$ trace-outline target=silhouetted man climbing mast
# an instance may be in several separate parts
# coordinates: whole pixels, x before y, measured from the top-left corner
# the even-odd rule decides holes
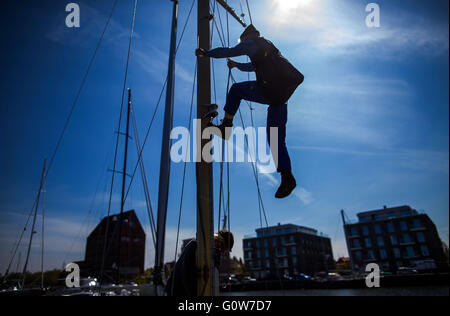
[[[241,100],[245,100],[269,105],[267,119],[267,136],[273,156],[279,159],[274,159],[278,170],[281,174],[282,182],[276,193],[275,198],[284,198],[290,195],[297,185],[291,170],[291,163],[286,144],[287,102],[297,88],[303,81],[304,77],[288,60],[283,57],[278,49],[269,41],[261,37],[259,31],[251,24],[245,30],[240,37],[240,43],[232,48],[218,48],[207,51],[200,49],[196,49],[196,56],[201,57],[224,58],[248,55],[252,63],[238,63],[232,60],[228,60],[228,67],[231,69],[235,67],[242,71],[248,72],[255,71],[257,80],[237,83],[232,86],[228,94],[225,107],[225,116],[221,123],[218,127],[223,138],[228,139],[233,125],[233,119],[238,110]],[[270,127],[276,127],[278,131],[278,146],[271,146],[270,141]]]

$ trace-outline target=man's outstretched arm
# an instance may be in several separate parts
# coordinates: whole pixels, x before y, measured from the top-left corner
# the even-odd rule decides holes
[[[255,41],[249,40],[236,45],[235,47],[229,48],[221,47],[223,48],[217,48],[207,51],[201,49],[197,49],[196,55],[202,57],[206,56],[214,58],[225,58],[241,56],[246,55],[250,57],[255,55],[257,51],[257,47]]]
[[[254,67],[252,63],[239,63],[229,59],[227,63],[227,65],[230,69],[237,68],[242,71],[245,72],[251,72],[255,71]]]
[[[237,63],[236,67],[240,70],[244,72],[251,72],[255,71],[254,67],[252,63]]]

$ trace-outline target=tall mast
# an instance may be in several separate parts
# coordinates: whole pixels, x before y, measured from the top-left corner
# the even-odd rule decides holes
[[[41,247],[41,287],[43,291],[44,289],[44,242],[45,242],[44,238],[44,234],[45,214],[45,207],[46,187],[46,180],[44,177],[43,185],[42,214],[42,218]]]
[[[121,201],[120,216],[118,236],[118,240],[117,263],[117,283],[120,284],[120,260],[122,244],[121,239],[122,239],[123,217],[125,201],[125,191],[127,171],[127,161],[128,151],[129,129],[130,114],[131,102],[131,89],[128,89],[128,96],[127,115],[126,128],[125,141],[124,158],[122,174],[122,182]]]
[[[197,296],[209,296],[213,295],[216,287],[214,275],[213,244],[214,227],[213,222],[214,208],[213,197],[213,165],[203,160],[202,153],[202,149],[211,139],[202,139],[201,135],[207,126],[207,122],[200,119],[206,113],[207,109],[202,104],[211,104],[211,66],[209,58],[197,58],[198,66],[197,115],[198,120],[197,127],[197,158],[196,169],[197,191],[197,266],[200,272],[197,284]],[[209,8],[209,0],[198,0],[198,47],[206,50],[210,50],[210,24],[211,14]]]
[[[24,288],[26,276],[26,272],[30,254],[33,237],[35,233],[34,229],[35,229],[36,220],[40,197],[45,177],[46,164],[47,160],[46,158],[44,161],[41,178],[37,199],[35,206],[34,214],[31,232],[30,234],[30,238],[28,246],[26,258],[23,270],[22,291]]]
[[[177,30],[178,8],[178,0],[172,0],[173,4],[171,35],[167,83],[164,122],[162,141],[162,148],[160,166],[160,176],[159,181],[158,204],[157,226],[156,243],[155,268],[154,276],[155,286],[161,284],[162,280],[162,271],[164,263],[164,250],[167,210],[169,192],[170,164],[170,145],[171,147],[170,135],[173,124],[174,87],[175,83],[175,68],[176,48]]]

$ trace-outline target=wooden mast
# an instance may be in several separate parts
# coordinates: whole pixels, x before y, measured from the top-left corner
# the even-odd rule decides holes
[[[198,68],[197,109],[197,126],[196,130],[197,148],[196,172],[197,190],[197,267],[200,273],[198,278],[197,287],[197,296],[210,296],[214,294],[215,285],[213,251],[213,237],[214,233],[213,216],[214,212],[213,193],[213,167],[212,163],[206,162],[202,156],[202,148],[212,139],[202,139],[203,130],[207,127],[207,122],[200,119],[207,112],[207,108],[202,105],[211,103],[211,68],[210,59],[197,57]],[[198,47],[206,50],[210,50],[210,23],[211,15],[209,9],[209,0],[198,0]]]

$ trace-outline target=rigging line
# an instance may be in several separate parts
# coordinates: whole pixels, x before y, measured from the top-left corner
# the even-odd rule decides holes
[[[222,32],[223,40],[221,36],[221,39],[222,44],[225,48],[225,34],[223,25],[221,17],[220,8],[220,6],[218,10],[217,9],[219,19],[220,27],[220,28]],[[228,14],[227,11],[226,14]],[[215,21],[215,18],[214,19]],[[217,22],[216,23],[217,25]]]
[[[146,174],[143,160],[140,160],[140,170],[142,178],[145,198],[146,199],[147,213],[149,217],[151,232],[154,245],[156,248],[156,242],[155,233],[156,229],[155,222],[151,200],[149,192],[148,183]],[[140,150],[140,143],[137,125],[135,114],[135,111],[133,103],[131,103],[131,107],[132,121],[134,130],[135,138],[135,142],[138,154]]]
[[[46,188],[46,180],[44,177],[43,188],[42,208],[42,227],[41,246],[41,288],[44,289],[44,242],[45,242],[44,238],[44,234],[45,214],[45,208]]]
[[[267,227],[268,227],[268,223],[264,205],[263,203],[262,196],[260,188],[259,180],[257,174],[257,168],[254,163],[251,163],[252,168],[256,183],[257,187],[259,202],[261,203],[262,209]],[[241,125],[242,123],[244,130],[245,128],[245,124],[243,120],[242,114],[240,109],[238,109],[241,121]],[[249,147],[249,144],[247,136],[246,138],[245,136],[247,147]],[[249,153],[251,159],[253,160],[251,153]]]
[[[18,249],[19,248],[28,225],[32,215],[37,202],[37,196],[32,207],[32,208],[29,214],[25,225],[21,233],[19,238],[18,238],[17,242],[13,248],[12,255],[9,263],[4,276],[3,277],[2,283],[6,281],[8,275]]]
[[[226,19],[227,34],[228,46],[229,48],[230,46],[230,39],[229,24],[229,14],[227,10]],[[227,3],[227,1],[224,2]]]
[[[74,246],[76,241],[80,238],[84,227],[86,227],[86,233],[88,233],[87,228],[93,223],[89,223],[89,218],[91,215],[95,207],[95,202],[100,189],[101,184],[104,182],[106,183],[106,173],[108,157],[110,156],[110,151],[109,151],[106,156],[103,165],[103,170],[104,170],[100,175],[98,182],[96,186],[95,192],[93,196],[87,213],[83,221],[75,238],[73,238],[72,242],[64,258],[64,262],[66,262],[70,253],[72,252]],[[106,186],[105,184],[104,191],[106,191]]]
[[[248,1],[249,0],[246,0],[247,7],[249,15],[251,25],[252,23],[253,25],[252,18],[252,17],[249,4]]]
[[[255,167],[254,163],[251,163],[252,168],[256,183],[257,187],[258,195],[258,197],[261,203],[263,208],[262,209],[263,211],[266,224],[267,228],[268,227],[268,223],[266,215],[264,206],[263,206],[261,190],[260,191],[260,186],[257,174],[257,170]],[[245,129],[245,124],[243,120],[242,114],[239,108],[239,113],[241,121],[241,124],[243,125],[244,131]],[[246,136],[246,140],[247,148],[249,145],[248,138]],[[251,159],[253,160],[251,153],[249,153]]]
[[[93,54],[91,58],[86,71],[74,100],[68,116],[66,119],[63,129],[60,135],[55,148],[53,152],[46,172],[45,176],[46,178],[53,164],[55,157],[60,146],[65,133],[68,127],[71,118],[77,104],[82,91],[92,66],[97,54],[102,42],[107,29],[109,25],[116,7],[118,0],[115,0],[112,8],[104,28],[99,39]]]
[[[122,119],[124,98],[125,94],[129,63],[131,48],[132,41],[134,28],[135,18],[136,14],[137,0],[135,0],[134,3],[133,13],[131,25],[130,30],[129,43],[128,48],[127,57],[122,94],[120,110],[118,128],[117,133],[115,150],[113,166],[112,179],[111,183],[109,200],[108,205],[108,211],[107,222],[105,232],[103,253],[102,257],[102,261],[99,278],[100,280],[99,285],[101,282],[105,260],[105,253],[107,246],[107,237],[109,228],[110,220],[109,216],[110,216],[112,197],[115,176],[118,148],[120,133]],[[125,203],[122,200],[121,203]]]
[[[254,174],[254,175],[258,190],[258,195],[261,203],[266,225],[268,228],[268,223],[264,205],[262,200],[262,196],[260,190],[259,180],[257,174],[257,169],[256,169],[254,164],[252,162],[252,167]],[[245,126],[241,112],[240,108],[239,111],[239,112],[242,124],[245,130]],[[236,83],[236,81],[231,73],[231,78],[234,83]],[[246,136],[246,142],[247,146],[249,146],[248,142],[248,138]],[[249,104],[248,100],[247,103]]]
[[[178,218],[177,233],[175,249],[175,255],[174,260],[176,263],[176,260],[178,252],[179,232],[180,232],[181,220],[182,209],[184,196],[185,181],[186,171],[188,156],[189,152],[187,151],[186,153],[183,172],[182,183],[182,187],[180,199],[179,214]],[[189,126],[189,131],[191,130],[192,123],[193,109],[195,90],[196,81],[197,73],[197,59],[196,61],[194,73],[194,76],[192,92],[190,109]],[[187,142],[189,143],[190,141],[190,134],[189,132]],[[174,282],[172,282],[173,284],[174,286]]]
[[[141,150],[138,156],[138,161],[137,161],[133,172],[131,176],[130,182],[127,191],[125,195],[124,202],[126,201],[134,179],[139,163],[142,158],[142,154],[150,133],[151,128],[153,125],[154,120],[161,101],[164,90],[167,84],[168,78],[168,73],[167,75],[159,96],[158,101],[153,114],[142,145]],[[188,16],[185,23],[179,40],[175,51],[175,55],[176,55],[184,37],[185,31],[191,16],[192,10],[194,6],[196,0],[193,0]]]
[[[107,29],[109,25],[118,2],[118,0],[115,0],[107,20],[105,26],[97,43],[96,47],[92,56],[89,62],[88,66],[81,83],[75,98],[68,116],[66,119],[64,126],[51,157],[48,167],[46,171],[45,178],[47,177],[50,170],[52,166],[58,150],[62,141],[64,135],[68,127],[71,118],[77,104],[79,98],[83,89],[89,73],[97,54],[102,42]],[[24,229],[21,234],[17,243],[16,249],[14,250],[12,259],[14,258],[18,248],[22,240],[24,233],[29,222],[35,206],[37,199],[37,197],[30,212]],[[7,270],[8,272],[10,268],[10,264],[9,263]]]

